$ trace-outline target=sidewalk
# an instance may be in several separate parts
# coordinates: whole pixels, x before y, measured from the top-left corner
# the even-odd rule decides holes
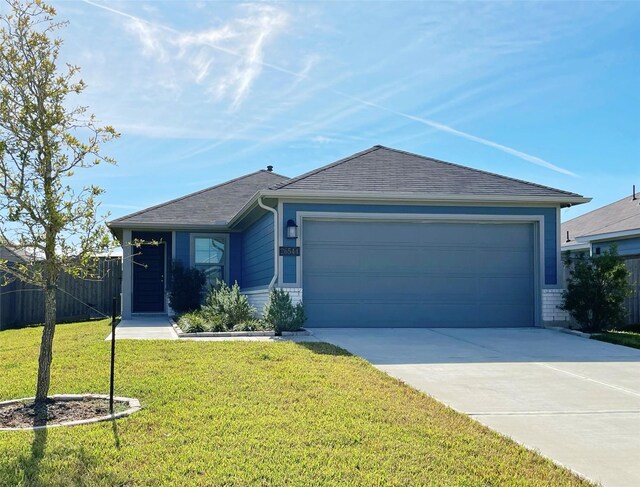
[[[123,339],[155,340],[174,340],[178,338],[171,325],[167,315],[148,315],[146,316],[139,316],[129,319],[123,319],[116,328],[116,337],[118,340]],[[111,332],[106,338],[107,342],[111,340]]]

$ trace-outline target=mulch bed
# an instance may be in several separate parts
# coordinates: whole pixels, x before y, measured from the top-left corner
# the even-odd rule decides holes
[[[47,416],[46,421],[36,420],[34,400],[0,405],[0,428],[18,428],[58,424],[107,416],[109,412],[109,399],[95,398],[83,398],[75,400],[48,399],[46,410]],[[115,413],[128,409],[128,405],[115,401],[114,406]]]

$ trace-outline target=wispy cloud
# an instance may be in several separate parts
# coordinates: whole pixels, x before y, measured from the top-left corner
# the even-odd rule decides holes
[[[264,61],[264,52],[269,41],[285,29],[289,21],[289,16],[286,11],[274,6],[259,4],[245,4],[239,7],[239,16],[217,26],[203,30],[183,31],[124,12],[115,8],[88,0],[83,1],[88,4],[118,15],[125,18],[124,26],[139,42],[143,53],[150,61],[159,65],[164,70],[162,78],[188,77],[188,82],[206,86],[206,91],[217,99],[230,99],[230,110],[236,110],[249,94],[252,86],[259,76],[265,66],[282,71],[293,76],[299,76],[296,72],[270,65]]]
[[[439,132],[489,147],[538,166],[566,175],[575,176],[573,172],[527,152],[420,115],[429,111],[400,108],[389,95],[383,98],[358,93],[359,89],[339,89],[324,65],[324,77],[314,72],[319,60],[311,54],[300,69],[292,68],[289,62],[273,63],[266,61],[267,46],[270,40],[283,33],[292,22],[289,14],[282,5],[250,4],[241,6],[234,17],[211,28],[183,31],[158,22],[148,20],[91,0],[84,2],[123,17],[126,30],[136,36],[144,56],[155,61],[162,70],[156,78],[166,80],[167,86],[176,90],[187,89],[180,80],[187,76],[188,84],[203,86],[207,95],[218,101],[226,99],[228,111],[235,112],[247,101],[263,72],[267,70],[294,79],[290,89],[299,87],[308,101],[310,91],[322,95],[323,99],[333,98],[334,113],[322,119],[313,116],[301,122],[284,125],[283,129],[275,132],[253,133],[254,140],[259,140],[250,150],[298,135],[304,136],[309,140],[321,133],[327,125],[368,108],[428,127]],[[488,38],[484,45],[467,48],[468,43],[457,37],[465,33],[466,16],[459,14],[448,26],[438,21],[423,30],[435,39],[433,56],[441,60],[437,66],[428,65],[437,75],[428,79],[452,79],[460,75],[460,66],[474,67],[477,59],[489,59],[493,56],[507,56],[524,51],[544,41],[542,36],[517,38],[518,32],[503,27],[493,39],[481,32],[480,38]],[[259,125],[259,121],[249,123],[236,121],[216,124],[214,120],[202,134],[211,133],[214,143],[196,150],[195,155],[218,146]],[[264,111],[265,116],[274,116],[280,111],[294,108],[291,97],[279,96],[270,85],[274,100]],[[392,73],[393,59],[376,58],[367,68],[373,71],[382,69]],[[390,92],[403,91],[400,77],[379,84],[393,87]],[[492,10],[481,5],[479,13],[484,20],[491,20]],[[257,96],[252,99],[254,113],[265,106]],[[447,29],[455,31],[453,44],[445,42]],[[158,133],[168,136],[168,132],[158,124],[147,124],[158,127]],[[550,31],[562,31],[559,20]],[[416,46],[404,45],[405,56]],[[493,22],[478,22],[482,30]],[[432,37],[415,42],[432,42]],[[174,134],[182,134],[178,124]],[[187,133],[198,126],[184,128]],[[423,82],[422,90],[426,92],[428,85]],[[278,123],[291,122],[284,117]],[[440,107],[448,107],[445,99]],[[459,103],[465,100],[452,100]]]
[[[455,136],[469,140],[496,149],[534,164],[554,171],[563,174],[576,177],[576,174],[568,170],[553,164],[543,159],[526,153],[505,145],[480,137],[461,131],[441,123],[425,118],[416,116],[389,108],[379,104],[372,102],[341,92],[341,95],[360,103],[422,124],[443,132],[449,133]]]

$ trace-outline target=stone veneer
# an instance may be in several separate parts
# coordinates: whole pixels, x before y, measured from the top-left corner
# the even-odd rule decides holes
[[[542,318],[543,322],[570,322],[570,317],[567,311],[560,309],[563,301],[562,294],[565,289],[542,289]]]

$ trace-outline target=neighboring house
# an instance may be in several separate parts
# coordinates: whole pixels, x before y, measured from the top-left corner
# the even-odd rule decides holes
[[[0,246],[0,260],[5,260],[9,262],[19,263],[23,263],[28,261],[33,260],[32,255],[28,250],[6,246]]]
[[[640,255],[640,197],[635,195],[635,186],[632,194],[618,201],[562,223],[562,252],[586,252],[590,255],[598,255],[612,244],[617,246],[619,254],[625,256]]]
[[[308,327],[508,327],[540,325],[549,318],[542,310],[556,305],[561,296],[560,208],[590,201],[580,195],[380,146],[376,146],[292,179],[264,170],[113,220],[108,226],[124,246],[123,275],[123,317],[130,317],[133,313],[168,312],[169,269],[174,261],[199,268],[211,276],[238,283],[258,309],[266,302],[270,286],[287,289],[295,300],[304,299]],[[160,245],[129,246],[133,239],[158,240]]]
[[[563,255],[581,253],[589,255],[599,255],[612,245],[616,246],[619,254],[624,257],[627,267],[631,273],[631,282],[635,289],[635,293],[626,300],[625,305],[629,314],[628,324],[635,324],[640,323],[640,195],[636,195],[634,185],[632,194],[618,201],[562,223],[561,229],[562,243],[561,250]]]

